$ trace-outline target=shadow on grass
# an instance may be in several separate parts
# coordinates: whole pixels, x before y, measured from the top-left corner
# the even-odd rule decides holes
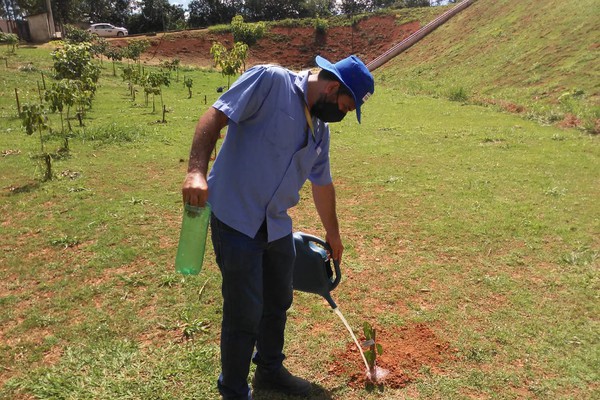
[[[38,182],[30,182],[32,183],[28,183],[21,186],[11,186],[7,188],[10,194],[13,195],[24,193],[29,193],[36,190],[40,187],[40,183]]]
[[[385,387],[384,384],[375,384],[370,382],[365,385],[365,390],[370,393],[376,393],[381,394],[385,391]]]
[[[311,391],[309,395],[305,397],[300,396],[296,396],[286,395],[271,391],[262,390],[258,390],[253,392],[253,400],[297,400],[301,399],[320,400],[332,400],[333,398],[330,392],[321,386],[313,383]]]

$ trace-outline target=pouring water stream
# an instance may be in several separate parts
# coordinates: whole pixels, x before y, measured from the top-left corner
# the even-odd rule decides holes
[[[367,377],[373,383],[381,382],[389,375],[389,371],[378,366],[374,366],[372,370],[370,369],[362,348],[348,323],[339,309],[336,306],[333,310],[335,314],[339,317],[351,335],[356,345],[360,352],[362,358],[365,365]]]
[[[370,369],[362,348],[348,323],[339,309],[337,307],[333,309],[334,313],[339,317],[351,335],[356,345],[359,350],[367,371],[371,370]]]
[[[332,251],[328,243],[317,237],[312,235],[296,231],[293,235],[294,243],[296,250],[296,256],[294,264],[294,270],[293,283],[294,289],[302,291],[321,295],[328,303],[347,329],[355,343],[359,351],[365,366],[367,376],[371,382],[376,383],[384,379],[388,371],[376,366],[370,368],[362,348],[350,326],[329,293],[339,284],[341,277],[341,273],[339,260],[331,259],[330,255]],[[333,269],[330,262],[333,261]]]

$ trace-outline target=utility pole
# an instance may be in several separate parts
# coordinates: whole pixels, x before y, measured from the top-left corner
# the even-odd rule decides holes
[[[46,5],[48,18],[49,32],[51,38],[54,38],[56,34],[55,26],[53,16],[51,4],[51,0],[46,0]]]

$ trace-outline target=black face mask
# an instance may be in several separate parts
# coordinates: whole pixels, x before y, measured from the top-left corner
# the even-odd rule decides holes
[[[311,108],[311,114],[315,116],[321,120],[325,122],[338,122],[342,120],[347,114],[339,109],[337,98],[339,96],[339,92],[338,95],[335,102],[327,102],[324,96],[316,102]]]

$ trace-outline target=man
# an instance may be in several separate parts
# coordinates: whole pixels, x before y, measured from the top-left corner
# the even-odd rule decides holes
[[[244,73],[198,121],[192,145],[188,170],[182,189],[184,203],[203,207],[208,200],[212,207],[211,228],[216,260],[222,274],[223,315],[221,339],[221,373],[218,380],[218,388],[224,399],[253,399],[247,381],[251,359],[257,366],[253,382],[254,389],[267,389],[295,395],[307,395],[312,387],[308,381],[291,375],[282,364],[286,313],[292,303],[292,281],[295,252],[292,234],[292,222],[286,211],[299,202],[299,191],[307,179],[311,181],[314,203],[326,232],[326,241],[331,245],[333,259],[341,260],[343,249],[336,212],[335,193],[330,172],[328,122],[338,122],[349,112],[355,110],[360,123],[360,107],[374,91],[374,80],[364,63],[354,55],[333,64],[318,55],[315,61],[321,69],[317,75],[308,71],[296,73],[274,65],[255,66]],[[208,163],[221,129],[228,125],[227,134],[207,180]]]

